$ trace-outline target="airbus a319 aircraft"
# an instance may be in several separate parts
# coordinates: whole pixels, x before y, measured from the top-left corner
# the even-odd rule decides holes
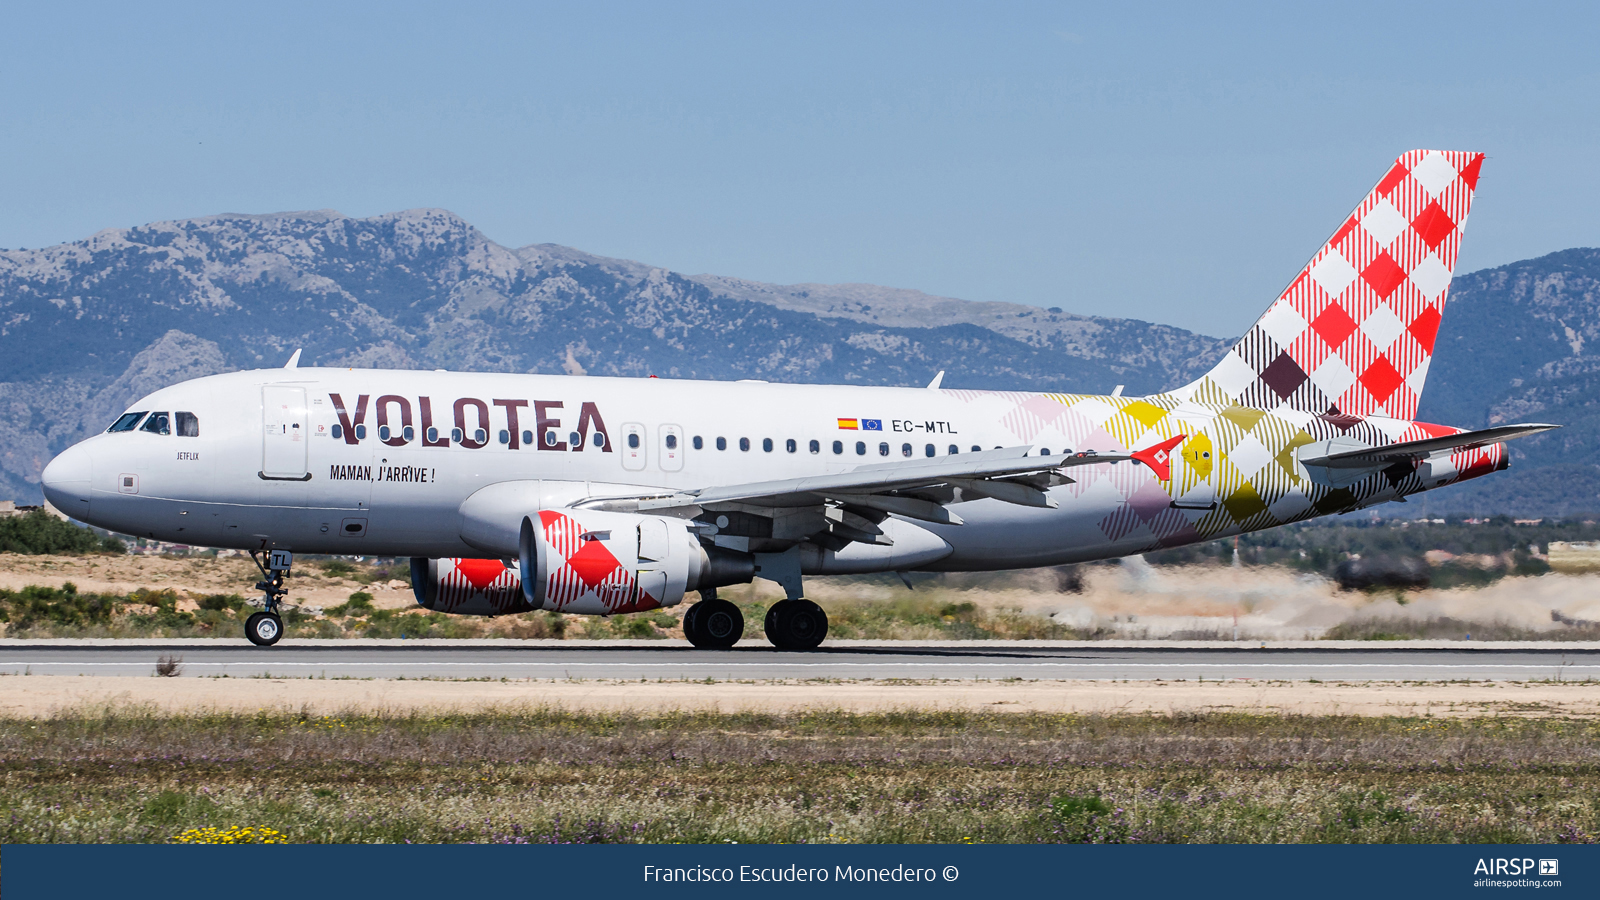
[[[1141,397],[946,389],[869,387],[296,367],[230,373],[184,382],[143,397],[105,431],[62,452],[42,473],[49,502],[77,520],[122,533],[195,545],[250,550],[263,572],[264,609],[246,622],[247,638],[261,646],[280,639],[284,577],[295,553],[410,557],[416,600],[427,610],[497,616],[540,609],[609,616],[671,606],[699,593],[684,617],[685,634],[696,647],[731,648],[745,630],[741,614],[716,588],[769,578],[787,593],[765,616],[765,634],[779,649],[815,649],[827,635],[827,616],[802,590],[805,575],[1001,570],[1121,557],[1368,507],[1506,468],[1505,440],[1555,427],[1529,424],[1472,431],[1414,421],[1483,156],[1477,153],[1416,150],[1403,155],[1237,345],[1205,377],[1167,392]]]

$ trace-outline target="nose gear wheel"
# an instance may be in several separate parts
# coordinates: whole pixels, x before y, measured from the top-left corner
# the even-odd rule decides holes
[[[278,642],[283,633],[283,624],[281,619],[276,613],[258,612],[248,617],[245,626],[246,636],[254,644],[258,646],[270,646]]]

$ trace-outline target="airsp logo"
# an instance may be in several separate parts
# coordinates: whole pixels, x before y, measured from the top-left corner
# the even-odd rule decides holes
[[[1523,875],[1533,872],[1535,860],[1528,858],[1480,858],[1473,874],[1496,875]],[[1558,860],[1552,859],[1537,860],[1539,875],[1558,875]]]

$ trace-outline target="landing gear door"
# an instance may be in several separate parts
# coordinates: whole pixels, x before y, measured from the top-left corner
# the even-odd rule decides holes
[[[304,481],[308,478],[307,462],[308,422],[305,388],[275,385],[267,385],[262,388],[263,412],[263,452],[261,474],[264,479]]]
[[[1210,510],[1217,506],[1215,484],[1221,473],[1216,465],[1214,448],[1209,438],[1204,432],[1199,432],[1181,444],[1173,460],[1172,507],[1183,509]]]
[[[682,471],[683,466],[683,457],[684,451],[683,436],[681,427],[674,425],[662,425],[659,429],[660,446],[658,450],[658,464],[663,471],[672,472]]]
[[[647,463],[646,429],[642,425],[635,423],[624,423],[623,428],[621,455],[623,468],[628,471],[642,471]]]

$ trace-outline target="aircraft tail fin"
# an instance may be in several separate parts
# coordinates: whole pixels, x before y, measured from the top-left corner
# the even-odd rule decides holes
[[[1374,415],[1413,420],[1423,386],[1484,154],[1474,152],[1415,150],[1403,154],[1286,290],[1212,371],[1184,390],[1195,400],[1238,404],[1268,410],[1285,407],[1314,415],[1359,418]]]

